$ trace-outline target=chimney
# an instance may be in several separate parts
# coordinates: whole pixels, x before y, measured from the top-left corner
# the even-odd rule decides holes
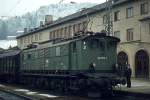
[[[46,15],[45,18],[45,24],[48,24],[52,22],[53,20],[53,16],[51,15]]]
[[[44,21],[40,21],[40,27],[43,27],[44,25]]]
[[[28,31],[28,29],[26,28],[24,28],[24,33],[27,33]]]

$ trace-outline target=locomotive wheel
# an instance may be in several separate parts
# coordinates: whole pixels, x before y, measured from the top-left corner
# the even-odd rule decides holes
[[[41,84],[43,87],[43,89],[48,89],[49,85],[48,80],[47,79],[43,79],[42,82],[42,84]]]
[[[36,81],[36,86],[37,88],[41,88],[41,82],[40,78],[37,78]]]
[[[57,83],[55,84],[56,86],[55,85],[56,92],[61,92],[59,93],[63,92],[63,80],[57,79],[55,82]]]
[[[63,88],[63,92],[66,93],[68,93],[68,89],[69,83],[67,83],[67,80],[64,80]]]
[[[49,84],[50,84],[50,90],[55,90],[55,84],[54,80],[51,80]]]

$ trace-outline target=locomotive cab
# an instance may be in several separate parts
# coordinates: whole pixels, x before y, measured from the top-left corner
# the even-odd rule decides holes
[[[117,55],[116,50],[117,44],[119,41],[120,40],[114,37],[106,36],[100,34],[96,34],[91,36],[90,36],[82,40],[82,63],[83,61],[82,66],[87,70],[89,70],[89,68],[91,65],[91,63],[95,64],[94,68],[96,73],[114,73],[114,66],[116,63],[116,53]]]

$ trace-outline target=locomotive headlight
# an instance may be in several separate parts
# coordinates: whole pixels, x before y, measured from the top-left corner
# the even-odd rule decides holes
[[[49,60],[47,59],[44,61],[47,63],[49,63]]]
[[[94,68],[96,65],[95,61],[93,64]]]
[[[86,45],[86,42],[84,40],[83,44]]]
[[[83,49],[86,50],[87,46],[86,47],[86,42],[84,40],[83,45]]]

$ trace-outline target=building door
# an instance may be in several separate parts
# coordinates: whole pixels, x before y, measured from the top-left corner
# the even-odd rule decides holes
[[[122,76],[124,76],[126,67],[126,64],[128,64],[128,55],[124,52],[120,52],[119,54],[118,52],[117,61],[119,67],[120,73]]]
[[[120,52],[118,55],[117,59],[118,63],[118,65],[122,66],[126,66],[126,65],[128,62],[128,55],[124,52]]]
[[[143,51],[145,50],[141,50],[137,52],[135,56],[135,73],[137,78],[148,78],[149,74],[149,57],[147,53],[148,52]]]

